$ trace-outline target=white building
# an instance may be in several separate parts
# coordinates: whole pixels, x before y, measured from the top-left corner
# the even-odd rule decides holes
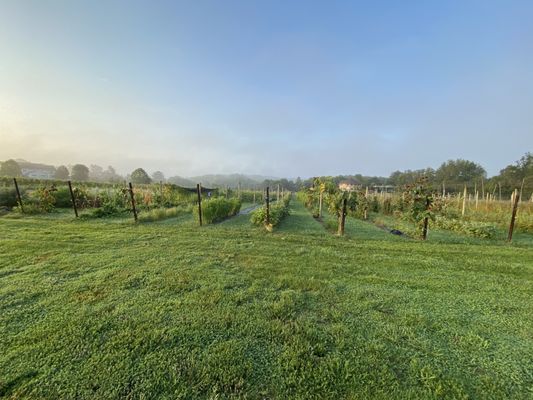
[[[53,179],[56,171],[55,167],[50,165],[41,164],[24,161],[17,161],[21,169],[23,176],[31,178],[40,179]]]

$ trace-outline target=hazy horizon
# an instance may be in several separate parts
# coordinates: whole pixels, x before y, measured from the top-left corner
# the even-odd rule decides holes
[[[123,175],[138,167],[184,177],[236,173],[283,177],[352,174],[386,176],[396,170],[436,167],[448,159],[464,158],[481,164],[491,176],[533,149],[533,2],[521,1],[417,2],[384,4],[340,2],[228,2],[200,1],[191,3],[127,1],[93,2],[0,0],[0,160],[18,158],[55,165],[82,163],[114,166]]]

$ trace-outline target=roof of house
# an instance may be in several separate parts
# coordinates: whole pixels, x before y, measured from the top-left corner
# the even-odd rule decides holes
[[[51,165],[49,165],[38,163],[34,163],[26,161],[17,161],[21,169],[33,169],[49,171],[53,172],[55,171],[55,167]]]
[[[361,183],[357,180],[353,178],[348,178],[350,179],[346,179],[339,182],[339,185],[352,185],[356,186],[357,185],[361,185]]]

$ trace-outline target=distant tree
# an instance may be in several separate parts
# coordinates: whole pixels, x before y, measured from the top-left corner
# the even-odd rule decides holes
[[[442,164],[435,173],[435,178],[438,183],[463,184],[476,181],[482,178],[486,178],[486,171],[482,166],[471,161],[460,159],[455,160],[450,160]]]
[[[102,181],[107,182],[119,182],[123,180],[123,177],[116,173],[116,171],[112,166],[108,166],[106,170],[102,172],[101,179]]]
[[[54,178],[60,180],[68,180],[69,178],[69,172],[66,166],[62,165],[56,169],[55,175],[54,173]]]
[[[164,182],[165,180],[165,178],[163,172],[159,171],[155,171],[152,175],[152,180],[155,182],[160,182],[160,181]]]
[[[102,167],[98,165],[93,164],[91,165],[90,166],[89,179],[92,181],[102,181],[103,179],[103,173],[104,171]]]
[[[72,167],[71,172],[71,179],[74,181],[88,181],[89,179],[89,168],[86,166],[82,164],[77,164]]]
[[[140,168],[136,168],[131,174],[131,179],[132,183],[141,184],[147,184],[151,182],[151,179],[144,169]]]
[[[521,188],[527,191],[523,196],[530,196],[530,194],[533,189],[533,153],[528,152],[519,160],[501,170],[499,174],[490,180],[494,183],[500,185],[504,194],[509,194],[516,188]]]
[[[435,178],[436,171],[431,168],[426,168],[426,169],[399,171],[393,172],[387,180],[388,184],[396,186],[401,186],[413,184],[420,179],[423,178],[428,182],[432,182]]]
[[[22,176],[22,172],[20,167],[18,163],[14,160],[13,159],[9,159],[1,164],[0,169],[0,175],[2,176],[17,177]]]
[[[184,187],[195,187],[195,183],[192,181],[188,179],[178,176],[168,177],[167,182],[170,183]]]

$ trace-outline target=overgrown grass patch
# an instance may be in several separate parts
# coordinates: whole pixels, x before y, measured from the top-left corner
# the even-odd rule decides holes
[[[138,218],[140,222],[151,222],[170,218],[174,218],[191,212],[193,206],[176,206],[178,207],[164,208],[157,208],[152,210],[140,212]]]

